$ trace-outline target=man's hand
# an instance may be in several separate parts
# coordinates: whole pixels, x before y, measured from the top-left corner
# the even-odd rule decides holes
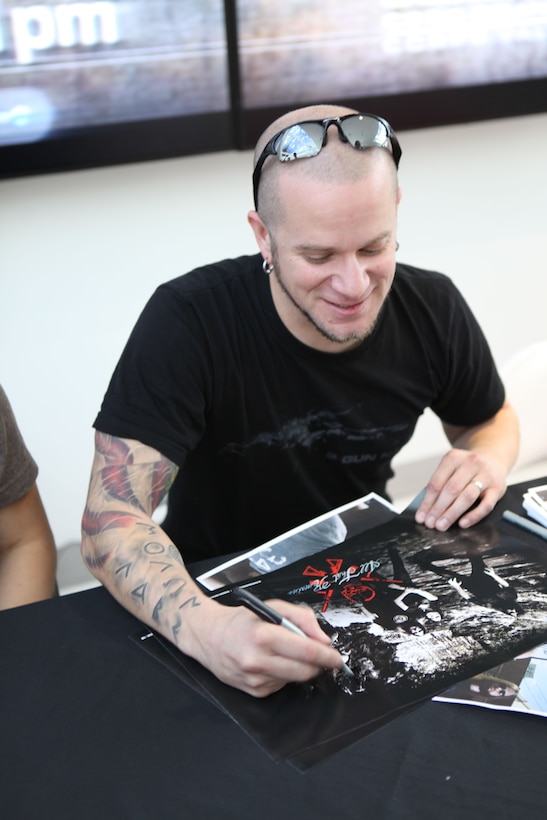
[[[518,422],[511,406],[506,403],[495,416],[484,424],[469,428],[457,428],[444,424],[445,430],[454,447],[445,455],[428,483],[423,500],[416,513],[416,522],[443,532],[457,521],[462,528],[471,527],[491,512],[505,491],[508,472],[516,459],[519,437]]]
[[[277,611],[305,632],[307,637],[302,637],[281,626],[265,622],[244,607],[229,607],[220,605],[213,601],[202,602],[199,627],[195,624],[193,628],[194,636],[202,636],[197,643],[186,647],[186,651],[198,660],[222,681],[256,697],[264,697],[279,690],[289,681],[302,682],[313,678],[326,668],[334,670],[341,667],[343,660],[340,654],[331,646],[329,637],[322,631],[311,609],[278,600],[269,602]]]
[[[416,521],[443,532],[457,521],[461,527],[466,528],[475,524],[492,511],[496,503],[506,490],[506,472],[501,464],[492,459],[463,450],[453,449],[445,455],[428,483],[424,497],[416,513]]]

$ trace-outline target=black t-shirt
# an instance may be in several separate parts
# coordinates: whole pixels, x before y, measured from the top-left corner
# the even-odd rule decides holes
[[[392,289],[371,335],[355,349],[339,353],[319,352],[301,343],[285,328],[275,309],[259,255],[222,262],[193,271],[159,287],[140,316],[116,369],[94,427],[116,436],[135,439],[155,448],[182,468],[170,492],[168,516],[163,525],[187,562],[254,547],[305,521],[371,491],[385,493],[386,480],[392,476],[390,461],[410,438],[420,413],[429,406],[447,423],[466,426],[483,422],[500,410],[505,393],[482,332],[456,287],[443,275],[398,264]]]

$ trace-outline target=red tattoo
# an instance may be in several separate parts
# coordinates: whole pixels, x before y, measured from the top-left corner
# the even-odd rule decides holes
[[[131,480],[126,465],[119,465],[112,466],[107,466],[101,471],[103,487],[109,496],[118,500],[124,501],[136,507],[144,512],[144,509],[134,492],[131,486]]]
[[[127,444],[118,438],[102,433],[98,432],[96,436],[96,447],[98,452],[105,457],[107,464],[133,464],[133,456]]]
[[[130,513],[113,511],[97,512],[93,512],[86,507],[82,521],[82,528],[85,534],[89,536],[99,535],[102,531],[109,529],[128,527],[134,525],[139,516]]]
[[[168,461],[163,459],[155,463],[152,474],[152,481],[151,498],[152,510],[156,508],[171,485],[173,476],[173,465]]]

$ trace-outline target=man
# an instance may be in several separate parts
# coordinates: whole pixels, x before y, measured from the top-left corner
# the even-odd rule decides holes
[[[38,469],[23,440],[6,394],[0,386],[0,609],[6,609],[49,598],[55,594],[56,551],[53,537],[36,484]]]
[[[83,527],[83,559],[122,604],[228,683],[260,697],[277,690],[288,681],[309,679],[322,669],[340,667],[342,660],[307,609],[277,601],[278,609],[309,635],[309,640],[263,622],[241,607],[228,608],[206,598],[193,582],[182,563],[251,548],[307,520],[373,490],[384,492],[393,455],[407,442],[424,407],[431,406],[441,418],[452,446],[432,477],[416,519],[429,527],[472,526],[491,510],[505,489],[506,476],[516,456],[519,431],[483,337],[461,296],[445,277],[400,265],[395,262],[397,214],[400,197],[396,169],[401,149],[387,122],[335,106],[315,106],[287,114],[268,128],[256,147],[254,180],[256,207],[248,218],[262,256],[229,260],[192,272],[158,289],[143,312],[123,354],[96,422],[96,451]],[[162,529],[150,517],[169,487],[169,510]]]

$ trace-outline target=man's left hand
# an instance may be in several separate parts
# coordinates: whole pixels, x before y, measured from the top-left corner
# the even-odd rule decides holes
[[[491,457],[480,453],[459,449],[452,449],[445,455],[428,483],[424,497],[416,513],[416,522],[443,532],[458,520],[459,527],[466,528],[474,525],[491,512],[506,489],[506,470],[504,465]]]

